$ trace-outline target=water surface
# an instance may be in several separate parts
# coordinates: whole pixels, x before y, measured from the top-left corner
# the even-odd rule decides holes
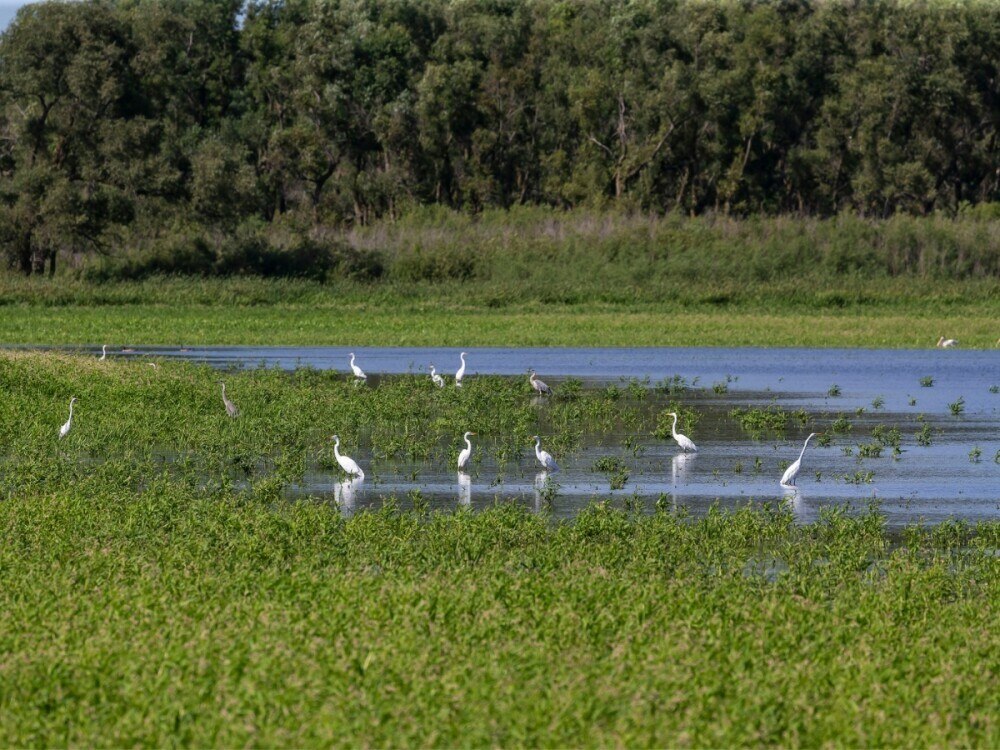
[[[444,509],[464,505],[480,508],[509,499],[566,518],[597,498],[648,510],[663,503],[701,513],[712,505],[789,502],[801,521],[815,520],[823,506],[840,505],[861,509],[876,501],[892,526],[957,518],[973,521],[1000,519],[1000,393],[1000,353],[994,351],[938,350],[647,348],[570,349],[566,348],[468,348],[466,378],[482,374],[523,376],[532,368],[553,387],[572,377],[591,387],[635,381],[651,389],[666,379],[685,383],[689,389],[674,397],[702,414],[693,437],[699,445],[698,454],[683,454],[675,444],[646,435],[584,434],[580,451],[558,458],[563,471],[550,475],[540,471],[529,445],[515,463],[496,465],[488,436],[478,437],[470,473],[458,473],[442,459],[414,465],[366,461],[367,445],[356,446],[352,452],[369,474],[364,482],[348,481],[314,464],[289,497],[321,497],[340,503],[346,512],[380,505],[391,496],[403,507],[417,502]],[[349,377],[349,351],[370,376],[368,387],[377,387],[378,375],[427,372],[431,363],[450,381],[460,362],[457,348],[217,347],[185,349],[153,348],[118,356],[148,356],[194,360],[222,368],[265,367],[335,369]],[[830,446],[809,445],[795,491],[777,486],[783,468],[797,457],[807,430],[793,420],[784,434],[752,438],[728,414],[734,407],[769,406],[806,411],[812,419],[808,429],[828,430],[839,415],[851,421],[852,432],[833,435]],[[887,448],[879,458],[858,458],[858,445],[870,442],[874,426],[898,427],[902,438],[900,455]],[[595,462],[606,455],[621,458],[629,476],[620,489],[611,489],[611,477],[595,470]],[[663,409],[669,396],[652,391],[643,408]],[[916,435],[926,422],[932,430],[931,445],[919,446]],[[540,428],[544,435],[546,400],[536,399]],[[949,406],[962,400],[958,415]]]

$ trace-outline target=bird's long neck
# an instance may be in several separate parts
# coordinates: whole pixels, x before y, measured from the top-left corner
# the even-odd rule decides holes
[[[804,454],[804,452],[807,446],[809,441],[811,440],[812,435],[810,435],[805,441],[800,453],[798,460],[800,461]]]
[[[471,442],[468,435],[467,434],[464,438],[468,450],[472,450]]]
[[[536,456],[540,461],[541,457],[540,444],[540,439],[536,440],[535,447]]]
[[[339,451],[339,439],[335,440],[334,447],[334,451],[335,457],[339,460],[340,456]]]
[[[354,366],[355,360],[355,356],[353,353],[351,356],[350,362],[352,367]]]
[[[71,422],[73,414],[74,403],[75,402],[71,401],[69,407],[69,419]]]
[[[678,417],[675,413],[673,416],[672,430],[672,434],[676,439],[677,435],[676,428]]]

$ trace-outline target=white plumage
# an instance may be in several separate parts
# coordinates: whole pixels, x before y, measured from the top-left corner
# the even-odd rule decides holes
[[[350,354],[350,366],[352,370],[354,377],[361,379],[365,379],[368,377],[361,368],[355,364],[355,355],[352,351]]]
[[[445,383],[443,377],[437,373],[433,364],[430,364],[430,372],[431,378],[435,385],[440,388],[444,387]]]
[[[69,418],[61,427],[59,431],[59,438],[61,439],[65,437],[71,429],[73,413],[73,406],[77,398],[72,396],[69,406]]]
[[[467,447],[461,451],[458,458],[457,464],[458,470],[463,470],[468,463],[472,453],[472,446],[469,437],[477,433],[466,431],[463,437]]]
[[[937,342],[937,347],[942,348],[951,348],[956,346],[959,342],[954,339],[947,339],[942,335]]]
[[[540,464],[547,470],[555,472],[560,470],[559,466],[548,452],[541,449],[540,444],[540,437],[536,435],[532,438],[535,442],[535,451],[536,457]]]
[[[339,436],[334,435],[333,440],[335,441],[334,450],[335,457],[339,465],[345,473],[352,476],[356,475],[359,479],[364,479],[365,475],[359,465],[350,457],[339,454],[339,447],[340,441]]]
[[[806,439],[799,456],[785,471],[780,482],[781,486],[788,487],[794,487],[796,477],[800,470],[801,466],[801,461],[805,450],[809,442],[812,438],[821,433],[812,433]]]
[[[102,353],[100,357],[99,356],[99,361],[103,361],[106,360],[107,354],[107,344],[103,344],[105,345],[102,345]]]
[[[457,372],[455,376],[455,387],[462,387],[462,380],[464,376],[466,368],[466,363],[465,359],[467,352],[461,352],[460,357],[461,361],[461,365]]]
[[[672,416],[673,420],[671,432],[674,439],[681,448],[686,452],[688,451],[697,452],[697,446],[686,436],[677,432],[676,427],[678,419],[677,413],[672,412],[667,414]]]

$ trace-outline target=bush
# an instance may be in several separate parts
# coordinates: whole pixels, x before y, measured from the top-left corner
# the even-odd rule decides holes
[[[379,251],[356,249],[338,240],[319,240],[295,235],[280,241],[268,236],[262,228],[245,225],[229,236],[212,241],[201,228],[190,228],[154,242],[148,250],[135,252],[122,258],[112,259],[84,270],[84,277],[90,281],[137,280],[159,275],[198,276],[256,276],[268,278],[305,278],[323,281],[333,277],[362,281],[377,279],[384,274],[384,264]]]

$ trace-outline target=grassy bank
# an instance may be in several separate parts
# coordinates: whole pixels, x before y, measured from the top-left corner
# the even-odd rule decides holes
[[[314,239],[338,243],[340,264],[326,282],[256,278],[144,277],[152,261],[140,254],[90,264],[51,280],[0,275],[0,342],[47,344],[249,344],[521,346],[653,346],[712,345],[925,347],[944,334],[974,348],[995,346],[1000,298],[1000,223],[988,220],[898,217],[877,223],[844,217],[828,221],[783,218],[754,220],[659,218],[524,209],[475,217],[430,211],[400,221]]]
[[[567,292],[565,301],[516,289],[505,290],[480,282],[428,284],[330,284],[252,279],[212,280],[163,279],[137,283],[101,284],[6,278],[0,285],[0,342],[13,344],[211,345],[480,346],[712,346],[927,347],[945,333],[968,347],[992,347],[997,339],[998,285],[989,281],[929,283],[915,279],[804,287],[790,283],[775,283],[744,289],[736,285],[699,283],[664,289],[662,301],[604,302]]]

